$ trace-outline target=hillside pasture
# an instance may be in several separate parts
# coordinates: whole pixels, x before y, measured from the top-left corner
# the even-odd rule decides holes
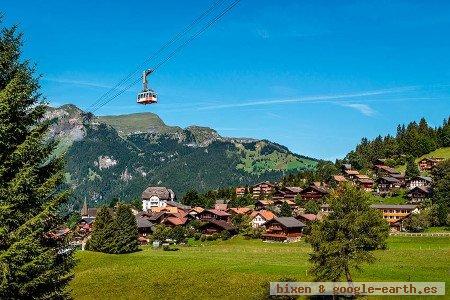
[[[260,299],[264,293],[267,282],[288,278],[304,281],[313,279],[308,275],[308,254],[311,248],[303,241],[291,244],[267,243],[257,240],[245,240],[239,236],[228,241],[196,242],[188,246],[182,246],[179,251],[164,251],[146,246],[140,252],[122,255],[113,255],[83,251],[76,252],[78,264],[75,270],[75,278],[71,285],[73,295],[75,299],[208,299],[212,298],[239,299]],[[376,251],[377,263],[363,267],[363,273],[356,273],[354,277],[355,281],[446,281],[448,295],[450,283],[449,273],[450,267],[450,237],[408,237],[397,236],[389,238],[388,250]]]

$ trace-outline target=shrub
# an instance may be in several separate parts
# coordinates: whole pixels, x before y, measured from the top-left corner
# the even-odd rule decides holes
[[[221,239],[224,240],[228,240],[231,236],[230,232],[226,230],[225,230],[221,232]]]
[[[195,233],[193,236],[194,239],[196,240],[200,240],[200,239],[202,236],[202,234],[200,233]]]
[[[200,239],[200,241],[204,242],[206,240],[207,236],[203,234],[201,234]]]

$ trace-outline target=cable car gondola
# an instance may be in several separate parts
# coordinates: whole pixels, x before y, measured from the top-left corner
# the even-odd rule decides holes
[[[157,96],[156,92],[148,88],[148,83],[147,78],[153,71],[152,69],[148,69],[143,72],[142,81],[143,79],[143,90],[137,96],[137,103],[146,105],[147,104],[152,104],[157,102]]]

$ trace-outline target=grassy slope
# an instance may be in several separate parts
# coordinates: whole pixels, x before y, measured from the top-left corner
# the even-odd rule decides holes
[[[263,291],[262,285],[266,282],[288,277],[299,280],[312,280],[307,274],[309,246],[303,242],[291,244],[267,243],[257,240],[244,240],[240,237],[224,242],[212,242],[191,247],[183,247],[177,252],[167,252],[146,247],[141,252],[124,255],[110,255],[85,251],[77,253],[78,263],[75,272],[75,278],[71,285],[75,299],[166,299],[170,298],[187,299],[225,298],[234,299],[258,299]],[[446,281],[447,295],[450,291],[450,280],[448,273],[450,266],[450,237],[390,237],[388,251],[377,251],[376,255],[379,261],[373,265],[364,267],[362,274],[355,274],[355,281]]]
[[[162,120],[155,114],[151,113],[137,113],[133,114],[122,115],[112,116],[103,116],[97,117],[100,121],[114,127],[121,136],[136,132],[147,132],[150,125],[157,129],[164,129],[166,126]]]
[[[431,157],[441,157],[446,159],[450,159],[450,147],[443,147],[445,148],[440,148],[434,151],[424,155],[420,157],[415,159],[415,162],[418,163],[421,159]],[[406,169],[406,165],[407,164],[396,167],[397,171],[404,173]]]

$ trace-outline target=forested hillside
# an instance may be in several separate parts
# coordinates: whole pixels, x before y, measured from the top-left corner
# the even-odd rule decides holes
[[[399,165],[403,165],[408,157],[412,157],[416,158],[442,147],[450,147],[450,117],[444,121],[442,125],[436,128],[430,127],[424,117],[418,123],[414,121],[406,125],[398,125],[396,136],[388,135],[384,137],[380,135],[372,140],[365,138],[357,145],[355,150],[351,151],[344,159],[357,169],[370,168],[374,160],[381,158],[387,158],[390,165],[394,166]]]
[[[214,130],[206,127],[192,126],[184,128],[166,125],[157,115],[149,113],[116,116],[96,117],[85,113],[73,105],[66,105],[57,109],[51,108],[46,117],[55,120],[49,136],[62,142],[57,152],[66,152],[67,163],[66,181],[74,190],[70,209],[78,208],[85,197],[93,205],[108,203],[114,198],[130,201],[138,197],[148,185],[158,185],[171,187],[180,198],[188,190],[195,189],[201,192],[222,187],[253,184],[265,180],[276,180],[290,172],[315,169],[317,160],[292,153],[285,147],[271,142],[251,139],[222,137]]]

